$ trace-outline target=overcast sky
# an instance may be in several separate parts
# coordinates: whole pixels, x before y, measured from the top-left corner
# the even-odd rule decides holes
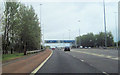
[[[41,1],[42,5],[43,3],[41,11],[42,10],[41,16],[42,20],[42,34],[44,29],[44,38],[47,39],[69,39],[69,29],[70,31],[70,39],[75,39],[75,37],[79,35],[79,27],[80,29],[80,34],[82,35],[86,34],[90,32],[93,32],[95,34],[100,33],[98,32],[104,31],[104,27],[103,12],[103,3],[99,1],[93,2],[95,1],[91,2],[85,1],[87,2],[42,2]],[[115,42],[116,40],[116,27],[118,24],[118,15],[113,12],[119,12],[118,11],[118,2],[106,2],[106,17],[107,27],[107,31],[111,31],[114,37]],[[40,2],[22,2],[25,3],[27,5],[32,5],[35,10],[35,11],[39,18],[40,16]],[[115,22],[115,15],[116,15],[116,25]],[[80,22],[77,21],[80,20]]]

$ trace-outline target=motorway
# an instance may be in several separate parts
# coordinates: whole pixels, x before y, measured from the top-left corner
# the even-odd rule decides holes
[[[69,52],[65,52],[62,50],[56,50],[58,49],[54,50],[52,55],[48,61],[40,68],[36,74],[37,75],[39,73],[101,73],[107,75],[109,75],[109,73],[118,73],[118,51],[116,50],[110,50],[94,49],[71,49],[71,51]]]

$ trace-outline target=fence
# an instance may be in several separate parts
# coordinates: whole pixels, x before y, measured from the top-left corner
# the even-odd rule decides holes
[[[42,49],[40,50],[36,50],[30,51],[26,51],[26,54],[37,53],[42,51],[46,49]]]

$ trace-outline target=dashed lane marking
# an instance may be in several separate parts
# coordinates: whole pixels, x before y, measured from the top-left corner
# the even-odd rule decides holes
[[[104,72],[103,71],[104,74],[109,75],[108,73]]]
[[[80,60],[83,62],[84,62],[84,60]]]

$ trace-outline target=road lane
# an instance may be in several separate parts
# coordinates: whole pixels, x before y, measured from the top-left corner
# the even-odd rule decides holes
[[[118,60],[118,57],[117,57],[110,55],[103,54],[91,52],[81,51],[74,51],[73,49],[73,52],[76,52],[86,54],[97,56],[107,58],[115,60]]]
[[[36,74],[37,75],[39,74],[37,73],[102,73],[102,72],[86,63],[85,63],[74,57],[70,55],[65,53],[64,51],[56,50],[54,52],[53,50],[53,55],[51,57],[44,65]]]
[[[86,49],[78,49],[76,50],[72,49],[71,52],[65,52],[68,54],[73,56],[74,57],[78,58],[80,60],[85,60],[83,61],[98,69],[103,72],[112,73],[118,73],[118,60],[112,59],[110,59],[113,57],[117,58],[117,52],[115,51],[114,53],[114,50],[108,51],[106,53],[106,50],[100,50],[102,51],[98,50]],[[107,55],[108,57],[108,55],[112,57],[110,58],[106,57]],[[102,55],[104,56],[101,56]]]
[[[94,49],[90,48],[92,49],[73,49],[70,51],[79,51],[92,53],[99,54],[99,55],[102,54],[107,56],[118,57],[118,50],[112,50],[100,49]]]

